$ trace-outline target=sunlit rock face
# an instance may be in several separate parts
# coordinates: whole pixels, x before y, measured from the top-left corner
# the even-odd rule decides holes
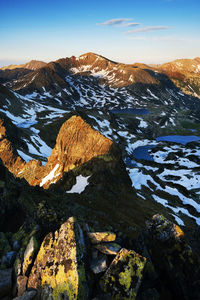
[[[113,142],[99,133],[99,132],[91,128],[81,117],[73,116],[63,124],[57,137],[56,144],[46,165],[42,166],[40,161],[32,160],[27,163],[24,162],[14,149],[12,144],[7,137],[6,128],[3,120],[1,120],[0,127],[1,140],[0,143],[0,157],[4,164],[16,177],[25,178],[28,183],[33,186],[38,185],[46,189],[53,183],[55,183],[62,177],[63,173],[75,168],[89,161],[93,158],[108,154],[111,150],[111,146],[113,146]]]
[[[50,233],[46,236],[41,246],[28,280],[28,287],[38,289],[40,288],[40,292],[47,287],[48,285],[52,292],[53,299],[57,299],[61,298],[65,295],[70,299],[87,299],[87,289],[84,262],[84,244],[82,244],[83,240],[81,238],[82,234],[73,217],[71,217],[54,234]]]

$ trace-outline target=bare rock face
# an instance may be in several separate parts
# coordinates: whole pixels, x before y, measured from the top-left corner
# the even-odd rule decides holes
[[[7,135],[5,125],[2,119],[0,122],[0,158],[9,171],[19,178],[25,178],[28,183],[33,186],[38,185],[46,189],[53,183],[56,183],[63,175],[63,173],[73,169],[87,162],[93,158],[96,157],[109,154],[113,145],[112,141],[102,135],[97,131],[93,129],[79,116],[73,116],[62,125],[57,138],[55,147],[45,166],[42,166],[40,161],[32,160],[27,163],[24,162],[15,150]]]
[[[75,222],[74,218],[69,218],[60,228],[60,229],[53,234],[49,233],[45,238],[41,246],[28,280],[28,287],[38,289],[42,294],[42,290],[48,286],[52,291],[52,295],[53,299],[87,299],[87,289],[84,264],[84,244],[80,227]]]
[[[18,155],[9,138],[8,135],[6,127],[7,120],[5,121],[4,119],[0,119],[0,158],[7,169],[15,175],[22,169],[25,163]],[[10,125],[9,123],[8,126]]]
[[[51,156],[49,158],[47,165],[45,166],[47,170],[52,170],[52,166],[57,169],[54,175],[55,181],[57,181],[56,177],[60,178],[63,172],[66,172],[79,166],[95,157],[102,155],[108,154],[112,145],[112,141],[102,135],[97,131],[91,128],[82,118],[77,116],[73,116],[67,121],[63,124],[60,130],[56,141],[56,145],[52,152]],[[48,181],[43,184],[44,188],[48,187],[49,185]]]

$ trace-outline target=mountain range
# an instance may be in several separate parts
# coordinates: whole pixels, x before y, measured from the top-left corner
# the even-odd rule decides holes
[[[67,276],[69,262],[53,263],[60,260],[64,250],[58,246],[64,242],[62,232],[66,231],[71,237],[78,234],[77,249],[77,261],[70,251],[71,244],[76,245],[74,240],[68,243],[70,266],[84,261],[87,280],[85,295],[78,298],[70,296],[69,287],[62,288],[70,299],[190,299],[197,300],[199,268],[195,267],[193,280],[197,283],[193,286],[186,274],[192,273],[190,268],[194,267],[189,258],[190,253],[194,262],[198,261],[199,254],[200,196],[200,149],[200,58],[190,59],[181,59],[161,65],[148,65],[140,63],[128,64],[118,63],[93,53],[87,53],[77,57],[64,58],[48,63],[34,61],[21,65],[0,68],[0,182],[1,208],[0,229],[3,238],[0,250],[1,267],[3,271],[15,266],[10,297],[19,296],[30,292],[28,287],[37,290],[38,295],[36,299],[69,299],[59,297],[57,288],[59,280],[56,276],[60,271],[57,265],[64,264]],[[140,256],[131,253],[143,270],[147,258],[151,269],[145,267],[144,276],[137,272],[137,284],[121,290],[122,279],[111,289],[105,285],[107,281],[87,271],[90,263],[89,255],[94,258],[95,254],[85,236],[89,232],[111,231],[118,235],[122,248],[134,249]],[[78,248],[78,244],[82,239],[84,235],[87,254]],[[25,264],[27,255],[32,247],[35,251],[31,256],[28,268]],[[187,272],[181,269],[179,259],[183,256],[184,264],[188,266]],[[104,275],[107,279],[112,272],[111,258],[107,258],[111,264]],[[118,261],[126,254],[113,250]],[[167,263],[163,262],[156,249],[166,256]],[[44,266],[43,253],[50,255]],[[143,232],[146,220],[151,220],[147,229]],[[103,259],[96,254],[99,268]],[[36,239],[39,246],[34,248],[32,238]],[[71,216],[77,219],[79,229],[72,220]],[[79,290],[75,284],[73,290],[75,294]],[[11,254],[12,262],[7,258]],[[57,257],[52,261],[52,255]]]

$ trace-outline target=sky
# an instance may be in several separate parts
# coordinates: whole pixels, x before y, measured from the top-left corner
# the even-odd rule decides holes
[[[149,63],[161,63],[180,58],[191,58],[200,57],[200,0],[87,0],[19,0],[0,0],[0,66],[23,63],[33,59],[42,60],[47,62],[64,57],[78,56],[88,52],[93,52],[119,62],[128,63],[140,62]]]

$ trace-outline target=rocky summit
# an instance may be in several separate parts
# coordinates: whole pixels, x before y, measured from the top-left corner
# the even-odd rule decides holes
[[[200,80],[200,58],[179,60],[160,65],[149,65],[140,63],[126,64],[115,62],[97,54],[89,52],[78,57],[63,58],[49,63],[35,61],[19,66],[12,65],[0,69],[0,299],[37,300],[58,299],[117,300],[121,299],[140,300],[200,300],[200,240],[199,236],[200,190],[200,104],[199,100]]]

